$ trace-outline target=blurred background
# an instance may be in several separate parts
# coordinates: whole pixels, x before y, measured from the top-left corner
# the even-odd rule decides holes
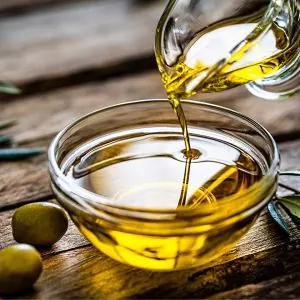
[[[28,83],[35,84],[35,88],[39,88],[38,83],[54,87],[77,83],[97,78],[104,73],[118,73],[131,71],[155,67],[153,53],[155,27],[167,1],[125,0],[59,0],[2,0],[0,4],[0,38],[1,80],[11,81],[18,85],[23,87],[23,92],[29,92]]]
[[[15,83],[23,92],[18,96],[0,94],[0,100],[19,100],[8,105],[7,101],[1,101],[2,109],[2,118],[18,118],[20,126],[15,127],[16,140],[20,142],[43,135],[52,135],[76,118],[95,109],[115,103],[148,97],[163,97],[164,93],[154,57],[154,37],[157,23],[167,2],[162,0],[1,0],[0,7],[0,80]]]
[[[164,0],[1,0],[0,8],[0,80],[14,83],[23,91],[19,96],[0,94],[1,119],[17,119],[19,124],[12,129],[17,142],[26,143],[46,137],[48,142],[62,128],[77,118],[96,109],[121,102],[149,98],[164,98],[165,94],[154,56],[154,42],[156,25],[168,1]],[[243,86],[226,92],[197,95],[197,99],[211,102],[240,111],[260,122],[280,139],[292,131],[300,131],[298,116],[300,101],[294,100],[272,103],[257,98],[249,94]]]

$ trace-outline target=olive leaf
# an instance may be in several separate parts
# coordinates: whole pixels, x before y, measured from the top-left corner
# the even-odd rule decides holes
[[[46,149],[44,148],[0,148],[0,162],[7,161],[16,161],[21,160],[32,157],[42,154],[46,152]],[[13,137],[5,135],[0,135],[0,146],[12,145],[13,143]],[[0,121],[0,130],[9,128],[17,124],[16,120],[8,120],[4,121]]]
[[[5,82],[0,82],[0,92],[2,92],[10,94],[18,94],[22,91],[20,89],[13,85],[9,83]]]
[[[281,215],[281,214],[277,206],[278,205],[278,201],[275,200],[270,202],[267,207],[270,215],[276,223],[283,231],[289,235],[290,233],[289,227],[287,223],[285,221]]]
[[[42,154],[46,152],[46,149],[42,148],[12,148],[8,149],[0,149],[0,161],[15,161],[24,159],[28,158]]]
[[[292,195],[290,196],[289,196],[277,198],[279,202],[290,216],[293,221],[296,225],[300,225],[300,195]]]
[[[12,138],[11,136],[1,135],[0,136],[0,143],[1,147],[3,145],[12,144]]]

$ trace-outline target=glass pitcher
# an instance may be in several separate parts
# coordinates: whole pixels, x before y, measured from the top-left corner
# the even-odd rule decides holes
[[[171,0],[165,10],[158,24],[156,35],[156,53],[157,61],[168,94],[176,91],[181,97],[187,97],[202,92],[211,92],[220,91],[244,84],[251,93],[259,97],[267,99],[284,99],[293,95],[300,91],[300,0]]]

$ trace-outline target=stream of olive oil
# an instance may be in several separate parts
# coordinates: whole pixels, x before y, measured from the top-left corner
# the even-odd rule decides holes
[[[162,78],[169,101],[177,115],[182,131],[181,136],[171,134],[149,135],[145,134],[134,139],[127,139],[92,149],[86,154],[76,159],[76,163],[69,174],[81,185],[94,193],[107,197],[120,205],[127,205],[141,208],[145,207],[156,208],[175,208],[179,206],[190,206],[194,202],[187,199],[198,197],[192,195],[209,195],[207,201],[222,199],[233,193],[239,194],[261,178],[262,173],[255,159],[250,156],[238,145],[227,143],[227,136],[222,141],[202,139],[200,135],[189,136],[187,121],[180,100],[198,93],[220,91],[263,78],[275,73],[285,64],[292,60],[294,52],[289,46],[289,40],[284,30],[274,23],[261,36],[246,40],[241,47],[236,48],[257,26],[262,15],[259,13],[250,17],[223,21],[207,28],[197,34],[174,64],[162,72]],[[215,64],[222,60],[223,56],[230,51],[232,55],[220,66],[214,71]]]
[[[227,48],[233,47],[257,25],[245,22],[241,24],[228,22],[214,28],[210,28],[196,36],[191,44],[172,69],[162,74],[163,80],[169,100],[178,118],[182,132],[171,128],[153,128],[153,133],[149,128],[126,132],[125,127],[123,133],[106,143],[101,140],[98,145],[94,140],[91,148],[86,144],[65,172],[75,183],[93,194],[105,197],[114,205],[152,211],[159,209],[177,209],[179,205],[191,208],[200,208],[202,204],[215,203],[233,195],[238,196],[242,194],[263,177],[263,168],[251,149],[245,149],[244,145],[226,135],[213,138],[202,128],[188,128],[180,99],[202,92],[220,91],[264,77],[275,72],[291,58],[291,53],[287,52],[288,41],[283,31],[274,25],[270,31],[249,51],[245,51],[245,47],[238,52],[212,76],[206,76],[205,72],[225,53]],[[179,236],[150,235],[143,233],[143,223],[139,234],[102,226],[102,221],[90,223],[79,216],[72,216],[80,229],[94,245],[110,256],[118,260],[135,266],[161,270],[183,268],[189,265],[205,263],[225,250],[242,236],[253,220],[242,221],[247,223],[237,223],[234,228],[225,228],[211,236],[205,233],[186,236]],[[212,49],[207,40],[218,40],[219,49]],[[228,46],[228,35],[232,38]],[[241,201],[251,201],[251,199],[241,199]]]
[[[255,36],[241,44],[241,41],[247,37],[254,29],[258,25],[258,21],[261,17],[261,12],[248,18],[224,21],[208,28],[194,37],[191,43],[184,52],[175,64],[162,73],[163,82],[170,102],[177,115],[182,131],[185,144],[186,165],[181,193],[179,199],[179,206],[185,205],[190,173],[191,164],[194,158],[202,154],[197,149],[191,147],[187,123],[181,103],[181,99],[186,98],[199,93],[220,91],[225,90],[248,83],[252,81],[264,78],[276,72],[284,65],[291,61],[294,53],[293,49],[287,50],[289,45],[289,41],[283,29],[274,24],[260,37]],[[222,57],[231,51],[231,57],[226,60],[222,61]],[[239,45],[238,50],[232,51]]]
[[[111,200],[113,204],[135,208],[160,209],[177,209],[179,199],[183,199],[181,205],[193,207],[201,203],[212,203],[232,195],[242,193],[261,178],[262,174],[261,166],[237,143],[233,144],[226,136],[218,138],[210,138],[205,131],[195,130],[190,136],[190,140],[196,150],[191,149],[191,155],[186,155],[186,151],[183,147],[181,131],[167,131],[163,128],[154,128],[153,132],[146,133],[142,127],[135,135],[131,134],[126,137],[121,137],[112,142],[91,148],[79,156],[68,171],[68,175],[78,185],[95,194],[103,196]]]

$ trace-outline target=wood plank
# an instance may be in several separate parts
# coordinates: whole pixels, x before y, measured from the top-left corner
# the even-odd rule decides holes
[[[92,1],[72,2],[67,5],[53,6],[48,9],[8,18],[1,18],[0,23],[0,37],[1,41],[0,50],[1,65],[0,69],[1,79],[13,82],[21,86],[26,82],[47,81],[57,77],[62,78],[74,73],[96,70],[118,65],[122,61],[146,56],[153,55],[154,32],[159,18],[165,6],[165,2],[148,1],[147,5],[136,5],[137,1],[121,0],[104,0],[100,1]]]
[[[168,273],[168,277],[164,275],[135,269],[120,264],[106,257],[93,248],[89,244],[79,233],[71,222],[67,234],[53,248],[42,251],[45,262],[45,269],[42,277],[37,286],[37,291],[21,297],[37,299],[70,298],[74,297],[91,298],[107,297],[120,298],[128,297],[141,298],[164,298],[203,297],[247,284],[294,272],[299,266],[300,261],[295,258],[300,248],[300,228],[294,227],[289,239],[278,229],[265,210],[248,233],[237,246],[218,260],[214,262],[203,270],[198,269],[173,273]],[[1,231],[0,248],[14,243],[11,231],[10,222],[13,210],[0,213],[0,225]],[[292,164],[294,160],[299,160],[299,151],[297,156],[293,152],[293,158],[285,158],[284,149],[287,149],[285,153],[290,153],[291,149],[296,149],[296,142],[283,144],[283,161],[287,161],[286,166]]]
[[[270,280],[261,282],[257,284],[253,284],[244,286],[238,289],[236,289],[226,292],[216,294],[208,299],[269,299],[298,299],[300,294],[300,271],[292,274],[275,278]]]
[[[286,236],[279,231],[277,227],[269,216],[267,210],[264,210],[263,212],[246,236],[240,242],[238,246],[230,252],[230,259],[259,252],[284,244],[286,241]],[[89,243],[79,232],[71,220],[69,220],[69,229],[63,238],[51,248],[42,250],[42,254],[47,255],[69,250],[89,245]],[[11,218],[15,209],[5,211],[0,213],[0,225],[1,231],[0,244],[0,248],[2,248],[15,243],[11,229]],[[291,240],[297,239],[300,233],[300,229],[293,226],[291,226],[292,230],[291,231],[292,235],[290,237]]]
[[[204,270],[197,269],[165,274],[149,272],[135,269],[118,263],[106,257],[93,248],[88,246],[88,242],[80,235],[72,223],[67,234],[55,247],[42,252],[44,258],[45,268],[43,275],[37,286],[37,291],[26,295],[22,295],[22,298],[44,299],[81,297],[82,298],[104,298],[108,297],[117,298],[183,298],[187,297],[194,298],[205,297],[220,292],[239,287],[243,285],[269,279],[275,276],[294,273],[300,266],[300,261],[296,259],[300,246],[300,228],[294,227],[289,239],[281,232],[270,218],[265,210],[247,235],[237,246],[218,260],[209,265]],[[0,213],[0,225],[1,231],[0,248],[13,243],[10,225],[12,210]],[[282,145],[283,153],[283,161],[287,161],[287,166],[299,159],[299,151],[297,156],[293,152],[293,158],[285,159],[284,148],[288,154],[293,148],[297,149],[295,142]]]
[[[67,0],[2,0],[0,3],[0,15],[9,15],[22,13],[38,9],[45,8],[56,5],[60,5],[60,6],[65,4],[69,5],[74,3],[75,2],[87,2],[98,1],[96,0],[71,0],[73,1]],[[152,1],[156,1],[154,0],[127,0],[125,1],[130,1],[134,4],[144,5],[146,3]]]
[[[39,3],[48,2],[53,2],[53,0],[2,0],[0,4],[0,10],[6,9],[8,8],[21,6],[28,5],[34,5]]]
[[[280,276],[293,273],[299,269],[300,261],[295,258],[300,247],[299,240],[293,241],[259,253],[234,258],[229,254],[203,269],[196,269],[183,271],[163,273],[140,270],[118,263],[106,257],[92,247],[78,249],[44,257],[44,273],[36,285],[37,290],[21,296],[21,298],[40,299],[84,298],[95,299],[103,298],[122,299],[126,298],[145,299],[156,299],[166,298],[170,299],[183,298],[202,298],[220,292],[239,287],[243,285],[269,279],[275,276]]]
[[[19,121],[19,125],[15,127],[9,133],[14,134],[17,141],[22,143],[38,139],[47,136],[52,136],[65,126],[81,116],[94,110],[118,103],[134,100],[145,99],[165,98],[164,90],[158,72],[149,72],[137,75],[120,77],[114,80],[110,80],[99,83],[86,84],[82,86],[62,89],[56,91],[10,101],[0,101],[1,119],[9,119],[14,118]],[[271,102],[259,99],[249,94],[245,88],[242,87],[220,93],[204,94],[197,96],[198,99],[231,108],[247,115],[255,119],[268,129],[273,135],[278,136],[288,135],[292,132],[300,132],[300,125],[298,121],[298,112],[300,109],[300,96],[296,96],[289,101],[275,102]]]
[[[6,14],[10,14],[22,12],[27,11],[31,9],[34,9],[42,7],[46,5],[52,5],[56,3],[61,3],[70,0],[2,0],[0,3],[0,13],[1,15]]]
[[[136,99],[155,98],[165,97],[159,74],[155,72],[148,73],[120,78],[116,81],[107,81],[100,84],[95,83],[73,88],[63,89],[53,92],[11,101],[0,101],[1,119],[17,119],[20,124],[6,132],[15,136],[16,141],[27,146],[48,146],[55,133],[74,120],[86,113],[105,106]],[[236,109],[256,119],[276,136],[289,134],[294,131],[296,138],[300,125],[297,118],[300,107],[299,95],[289,101],[275,103],[261,100],[249,95],[245,88],[238,88],[224,93],[200,95],[202,100]],[[0,208],[24,202],[36,201],[37,199],[51,197],[50,189],[48,184],[47,163],[47,156],[43,155],[39,157],[16,163],[11,162],[7,163],[1,162],[0,167],[1,174],[6,174],[0,177]],[[293,167],[299,167],[300,162],[298,149],[300,144],[296,143],[289,147],[289,156],[293,157],[286,162],[284,168]]]
[[[208,267],[205,269],[192,272],[184,272],[178,274],[174,273],[169,278],[165,279],[160,275],[158,282],[149,283],[152,285],[150,288],[146,287],[140,294],[136,295],[136,291],[133,291],[132,296],[139,299],[156,299],[160,298],[173,299],[197,299],[207,297],[216,293],[230,289],[236,288],[250,283],[257,282],[278,276],[293,273],[299,270],[299,260],[294,260],[299,244],[293,242],[267,251],[263,251],[253,255],[249,255],[227,262],[219,260],[217,264],[212,267]]]
[[[37,287],[37,292],[21,296],[37,299],[59,298],[74,297],[76,292],[80,292],[80,297],[87,298],[111,297],[116,298],[132,297],[139,298],[154,298],[202,297],[246,284],[292,272],[299,267],[299,260],[291,260],[300,246],[300,228],[293,226],[289,239],[280,231],[268,214],[265,209],[261,215],[248,233],[237,246],[217,260],[209,265],[203,270],[197,269],[181,272],[171,273],[167,276],[135,269],[120,264],[106,257],[90,246],[88,241],[79,233],[74,224],[70,222],[68,231],[64,237],[50,249],[41,250],[45,263],[44,273]],[[0,249],[14,243],[11,228],[11,219],[13,210],[0,213],[0,226],[1,230],[0,243]],[[136,281],[135,277],[140,278],[141,275],[141,280]],[[286,252],[294,253],[286,256]],[[99,283],[99,287],[93,286]]]
[[[11,101],[0,101],[1,118],[6,119],[14,118],[18,120],[19,124],[10,131],[15,137],[17,141],[22,143],[38,139],[45,136],[52,136],[69,123],[83,115],[97,109],[107,106],[128,101],[153,97],[158,98],[164,97],[163,87],[158,72],[149,73],[123,77],[99,83],[94,83],[72,88],[61,89],[52,93],[47,93]]]

